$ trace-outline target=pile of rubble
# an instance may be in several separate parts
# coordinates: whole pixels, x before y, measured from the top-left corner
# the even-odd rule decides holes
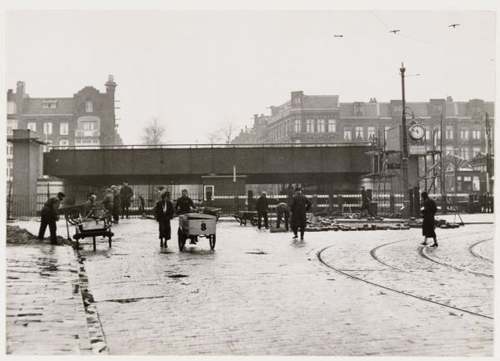
[[[39,241],[36,236],[31,233],[25,229],[18,226],[12,225],[7,225],[7,244],[21,244],[26,245],[37,244],[35,245],[42,244],[50,244],[50,240],[47,236],[43,241]],[[57,245],[73,245],[72,241],[71,241],[57,235]]]
[[[319,216],[309,216],[307,220],[307,230],[311,232],[328,231],[357,231],[380,230],[407,230],[411,228],[422,228],[422,219],[411,218],[410,220],[398,219],[384,219],[380,217],[370,217],[366,219],[341,218],[337,218],[330,216]],[[441,219],[436,219],[436,226],[442,228],[456,228],[460,226],[460,224],[451,222]]]
[[[463,223],[449,222],[446,220],[437,218],[436,220],[435,218],[435,223],[436,227],[441,228],[457,228],[464,224]],[[408,225],[412,228],[421,228],[422,226],[423,220],[421,219],[410,218],[409,222],[408,220]]]

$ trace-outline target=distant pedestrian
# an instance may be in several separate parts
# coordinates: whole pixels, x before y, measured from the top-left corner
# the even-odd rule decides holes
[[[87,197],[87,201],[85,202],[84,207],[83,217],[86,218],[96,219],[98,218],[96,214],[96,201],[97,197],[95,193],[91,192],[92,193],[89,193]]]
[[[171,228],[170,221],[173,217],[174,213],[174,208],[172,203],[170,199],[170,193],[166,191],[161,194],[161,200],[157,202],[154,211],[155,217],[159,224],[159,229],[160,247],[167,247],[167,241],[171,239]]]
[[[111,223],[112,220],[113,208],[114,207],[113,200],[114,197],[112,188],[110,187],[111,188],[106,188],[104,192],[103,205],[105,212],[104,219],[105,217],[105,222]]]
[[[194,203],[190,197],[189,198],[187,189],[183,189],[182,191],[182,195],[181,197],[177,199],[176,203],[175,208],[176,213],[179,215],[191,212],[195,209]]]
[[[266,192],[262,192],[260,197],[257,199],[256,206],[258,221],[258,229],[261,229],[262,223],[262,218],[264,218],[264,225],[267,230],[268,226],[268,204],[269,206],[268,200],[266,196]]]
[[[114,223],[118,224],[119,222],[119,218],[121,207],[121,203],[120,190],[118,186],[114,186],[113,191],[113,209],[112,214]]]
[[[435,220],[434,216],[437,210],[436,204],[433,200],[429,198],[427,192],[422,192],[421,194],[423,202],[422,211],[423,216],[422,233],[424,237],[424,242],[420,243],[423,245],[427,245],[427,238],[432,236],[434,242],[430,247],[438,247],[437,237],[435,231]]]
[[[143,196],[141,195],[138,196],[139,202],[139,209],[138,209],[140,214],[143,215],[145,214],[145,200]]]
[[[56,197],[52,197],[47,200],[44,205],[41,211],[41,222],[38,236],[38,240],[42,241],[44,238],[46,228],[49,227],[51,244],[57,244],[57,228],[56,223],[59,218],[58,214],[58,210],[60,206],[61,201],[65,198],[65,193],[59,192]]]
[[[279,228],[282,221],[284,221],[284,225],[287,232],[289,229],[289,220],[290,212],[288,204],[285,202],[281,202],[276,205],[277,218],[277,223],[276,227]]]
[[[371,198],[369,193],[362,185],[361,189],[361,193],[361,218],[365,217],[367,214],[371,216],[372,216],[372,213],[370,208]]]
[[[302,193],[301,188],[297,188],[294,196],[291,203],[290,208],[292,214],[291,219],[291,227],[294,234],[294,239],[297,239],[297,235],[300,228],[300,234],[301,240],[304,240],[304,234],[306,227],[306,212],[311,208],[311,203]]]
[[[132,188],[127,184],[129,183],[125,181],[122,186],[120,190],[121,208],[121,218],[123,219],[124,217],[129,218],[129,210],[131,203],[132,198],[133,196],[133,192]]]

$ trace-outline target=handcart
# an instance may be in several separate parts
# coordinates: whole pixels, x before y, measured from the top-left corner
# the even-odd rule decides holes
[[[178,241],[179,251],[183,251],[187,239],[190,239],[192,244],[198,242],[198,237],[205,237],[209,239],[210,249],[214,250],[216,242],[216,216],[198,213],[187,213],[179,216]]]
[[[60,212],[64,213],[68,235],[68,239],[70,239],[69,234],[69,224],[75,226],[75,233],[72,238],[76,241],[76,248],[79,249],[79,240],[89,237],[92,237],[93,241],[93,250],[96,251],[96,237],[102,236],[108,238],[109,247],[112,247],[112,238],[114,234],[111,231],[111,225],[110,218],[105,211],[104,213],[95,212],[92,217],[90,213],[83,204],[78,206],[71,206],[62,208]],[[98,221],[103,221],[101,226]]]

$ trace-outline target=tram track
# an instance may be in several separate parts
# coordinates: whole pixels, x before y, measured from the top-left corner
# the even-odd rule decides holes
[[[461,272],[466,272],[477,276],[481,276],[490,278],[494,278],[494,276],[486,273],[473,271],[463,268],[447,263],[438,261],[430,256],[424,251],[425,247],[419,247],[418,252],[419,256],[427,260],[432,262],[455,270]],[[402,269],[392,265],[385,262],[377,256],[377,251],[380,249],[390,245],[407,241],[406,239],[385,243],[374,248],[369,251],[371,257],[379,263],[385,266],[398,271],[403,272],[409,273],[409,271]],[[486,239],[479,241],[468,247],[471,254],[480,259],[492,261],[480,255],[479,254],[475,255],[472,249],[476,246],[483,242],[487,241],[492,239]],[[445,237],[444,241],[453,237]]]
[[[489,241],[492,239],[485,239],[477,242],[468,247],[469,252],[475,257],[483,260],[489,263],[493,263],[493,260],[489,258],[485,257],[476,251],[474,251],[475,247],[482,243],[487,242],[485,241]]]
[[[455,266],[455,265],[449,263],[441,262],[430,256],[427,252],[425,247],[420,246],[418,249],[418,252],[420,256],[434,263],[453,269],[460,272],[464,272],[477,276],[487,277],[490,278],[494,278],[494,276],[486,273],[473,271],[465,268]]]
[[[472,311],[458,307],[445,304],[425,297],[416,295],[391,287],[365,279],[361,277],[356,276],[345,271],[337,268],[325,261],[323,257],[323,252],[335,246],[331,245],[320,249],[316,254],[316,255],[320,263],[332,270],[349,278],[369,284],[375,287],[383,289],[395,293],[430,303],[446,308],[465,313],[475,316],[484,318],[489,319],[493,319],[493,317],[488,315],[477,312]],[[406,241],[407,240],[399,240],[401,241],[391,242],[385,245]],[[383,246],[383,245],[374,248],[370,253],[375,250]],[[394,268],[394,267],[388,266]]]

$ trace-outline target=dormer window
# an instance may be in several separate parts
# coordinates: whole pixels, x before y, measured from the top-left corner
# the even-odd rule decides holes
[[[57,107],[57,100],[43,100],[42,103],[42,108],[47,109],[56,109]]]
[[[94,112],[93,111],[93,103],[90,101],[86,101],[85,104],[85,112],[90,113]]]

